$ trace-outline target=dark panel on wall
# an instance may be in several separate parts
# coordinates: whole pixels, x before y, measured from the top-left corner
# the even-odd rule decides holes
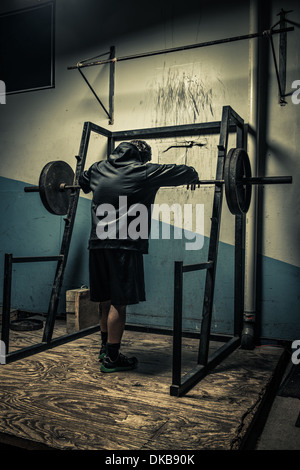
[[[54,86],[54,2],[50,2],[39,6],[16,11],[4,14],[0,16],[0,79],[6,83],[6,93],[14,93],[45,88],[49,88]]]

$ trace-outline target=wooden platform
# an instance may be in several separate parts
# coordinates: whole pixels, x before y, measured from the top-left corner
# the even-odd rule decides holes
[[[228,358],[184,396],[179,398],[170,396],[172,344],[171,336],[125,330],[122,348],[123,353],[138,356],[140,366],[134,371],[110,374],[101,374],[98,360],[99,342],[99,332],[58,347],[0,367],[0,442],[30,449],[95,450],[221,450],[238,449],[255,416],[274,377],[274,373],[283,352],[282,348],[269,346],[257,348],[253,351],[236,350]],[[183,371],[189,371],[195,362],[198,340],[185,338],[183,342]],[[12,332],[12,341],[19,348],[23,333]],[[27,341],[34,341],[34,336],[42,334],[37,331],[27,334]],[[212,343],[213,349],[219,347],[221,343]]]

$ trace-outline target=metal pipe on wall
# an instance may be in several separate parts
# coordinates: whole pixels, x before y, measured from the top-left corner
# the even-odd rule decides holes
[[[257,251],[257,188],[253,186],[252,198],[250,207],[246,217],[245,246],[245,270],[244,305],[244,318],[242,336],[242,347],[245,349],[254,349],[254,332],[256,313],[256,273]],[[258,166],[258,141],[259,137],[258,114],[258,102],[259,98],[258,79],[258,63],[259,59],[258,54],[258,37],[249,41],[249,121],[248,119],[249,127],[247,147],[253,173],[256,175]],[[258,30],[259,15],[258,6],[258,0],[250,0],[249,23],[249,33]]]

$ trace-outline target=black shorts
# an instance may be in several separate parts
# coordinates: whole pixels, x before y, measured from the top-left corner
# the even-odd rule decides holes
[[[120,249],[89,249],[89,256],[90,292],[90,301],[101,302],[110,300],[113,305],[128,305],[135,304],[141,301],[145,301],[144,266],[143,265],[143,254],[137,251]]]

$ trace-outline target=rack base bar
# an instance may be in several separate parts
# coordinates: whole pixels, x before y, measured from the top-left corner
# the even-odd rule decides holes
[[[181,382],[177,384],[172,384],[170,388],[170,395],[178,397],[186,393],[193,387],[214,368],[236,349],[239,347],[241,341],[240,337],[233,337],[225,344],[218,349],[208,360],[206,365],[199,364],[192,370],[182,377]]]
[[[32,355],[36,354],[72,341],[99,331],[99,326],[94,326],[72,333],[68,334],[52,339],[50,343],[44,342],[29,346],[10,353],[6,355],[5,360],[6,364],[19,360]]]

